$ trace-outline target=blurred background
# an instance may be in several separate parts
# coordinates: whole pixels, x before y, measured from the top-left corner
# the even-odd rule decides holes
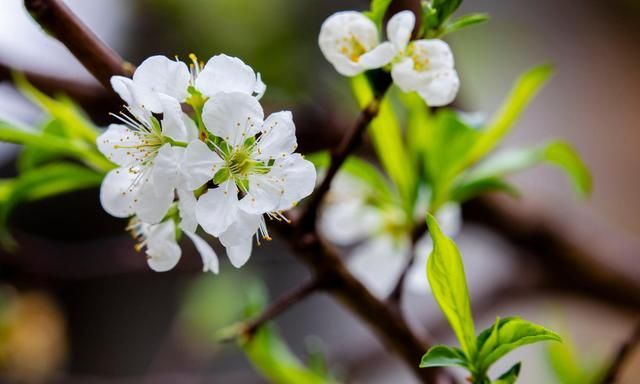
[[[18,207],[10,222],[20,247],[15,253],[0,251],[0,378],[8,383],[264,383],[235,344],[216,344],[216,332],[242,317],[243,298],[255,290],[274,298],[303,282],[309,275],[278,240],[256,249],[249,264],[237,271],[224,259],[218,276],[202,274],[200,261],[188,243],[178,269],[161,275],[148,270],[144,257],[133,250],[133,242],[122,229],[127,223],[111,218],[101,210],[96,189]],[[556,74],[523,117],[506,145],[541,143],[552,137],[573,142],[593,172],[596,190],[589,201],[577,201],[563,177],[549,168],[534,169],[513,179],[524,190],[523,204],[531,204],[577,225],[592,224],[634,244],[640,236],[640,153],[637,148],[640,137],[640,2],[633,0],[562,2],[551,0],[477,0],[464,3],[461,11],[490,12],[491,22],[455,34],[450,38],[463,84],[456,105],[464,110],[488,116],[495,110],[521,71],[546,61],[555,64]],[[336,73],[317,48],[317,37],[322,20],[337,10],[367,9],[368,1],[222,0],[69,0],[65,2],[105,42],[134,64],[155,53],[185,59],[191,51],[204,60],[220,52],[240,57],[260,73],[269,87],[263,100],[267,110],[293,109],[303,153],[332,145],[358,113],[346,79]],[[525,361],[521,383],[568,383],[552,369],[551,356],[575,354],[576,370],[595,371],[605,364],[631,332],[638,315],[638,291],[629,291],[618,300],[607,300],[571,287],[572,274],[565,276],[567,284],[535,284],[551,265],[536,264],[537,256],[488,227],[475,217],[464,222],[458,240],[464,257],[479,329],[492,323],[497,315],[518,314],[557,330],[569,341],[564,351],[537,344],[512,354],[498,369],[520,360]],[[351,383],[413,383],[414,378],[359,322],[330,298],[319,294],[289,310],[276,320],[277,329],[299,357],[322,353],[335,376]],[[85,84],[79,100],[96,123],[106,126],[112,119],[106,114],[119,108],[61,44],[46,35],[28,15],[19,0],[0,1],[0,74],[6,80],[7,68],[17,68]],[[410,295],[403,304],[412,324],[443,343],[453,338],[430,295]],[[0,119],[32,124],[42,120],[42,113],[17,93],[8,80],[0,83]],[[602,254],[598,261],[640,282],[640,260],[635,252]],[[14,175],[16,146],[0,145],[0,177]],[[640,371],[640,350],[636,352],[623,372],[622,383],[635,384]]]

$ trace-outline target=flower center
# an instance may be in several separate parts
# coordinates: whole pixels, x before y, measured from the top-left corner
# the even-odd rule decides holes
[[[257,162],[251,159],[250,154],[245,149],[241,149],[233,152],[227,161],[227,165],[229,170],[232,175],[237,176],[247,176],[251,170],[253,166],[257,164]]]
[[[339,47],[339,51],[351,61],[357,63],[362,55],[366,53],[367,51],[366,47],[362,43],[355,35],[351,34],[350,35],[342,38],[338,43]]]
[[[422,72],[426,71],[430,69],[430,62],[428,56],[428,52],[426,48],[422,47],[416,47],[412,44],[408,50],[408,55],[413,61],[414,66],[414,70],[419,71],[417,72]]]

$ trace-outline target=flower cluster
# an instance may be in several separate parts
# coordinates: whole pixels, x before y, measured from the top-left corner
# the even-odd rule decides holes
[[[393,82],[404,92],[417,92],[429,106],[441,106],[451,103],[457,94],[460,83],[454,65],[453,55],[447,43],[438,39],[423,39],[410,41],[415,24],[415,15],[410,11],[402,11],[393,16],[387,24],[386,35],[389,41],[380,42],[379,32],[374,22],[360,12],[352,11],[344,11],[333,14],[323,23],[319,37],[319,45],[326,59],[333,64],[337,71],[346,76],[353,76],[368,70],[389,66]]]
[[[217,54],[204,65],[192,55],[190,65],[161,56],[150,57],[139,66],[132,79],[116,76],[111,79],[112,86],[126,103],[126,111],[116,116],[122,124],[112,124],[97,140],[98,149],[118,167],[107,174],[102,184],[100,196],[102,205],[107,212],[116,217],[131,217],[128,229],[139,242],[137,249],[145,248],[149,266],[156,271],[168,271],[176,265],[182,253],[178,241],[183,232],[191,239],[202,257],[205,271],[218,272],[218,257],[206,241],[196,234],[198,226],[221,241],[233,266],[241,267],[250,257],[254,237],[269,239],[265,216],[279,220],[285,219],[281,212],[291,207],[312,192],[316,178],[315,168],[299,154],[294,153],[297,145],[292,114],[287,111],[277,112],[265,118],[259,100],[266,88],[259,75],[239,59]],[[183,111],[183,107],[192,109],[189,115]]]
[[[409,258],[412,257],[410,232],[405,229],[428,209],[428,192],[421,191],[421,199],[415,210],[416,217],[408,217],[401,208],[393,204],[380,205],[371,203],[375,192],[371,190],[371,186],[342,171],[333,181],[331,191],[327,197],[319,225],[320,229],[324,236],[335,244],[341,246],[355,246],[348,257],[348,265],[352,273],[360,279],[373,293],[382,298],[387,297],[391,292]],[[407,273],[404,288],[416,294],[424,294],[429,292],[429,285],[424,272],[424,267],[433,246],[429,234],[425,233],[414,245],[415,261]],[[460,205],[450,203],[445,205],[439,210],[437,217],[444,233],[454,237],[459,231],[462,223]]]

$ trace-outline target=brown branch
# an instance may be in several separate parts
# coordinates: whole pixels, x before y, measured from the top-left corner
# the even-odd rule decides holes
[[[412,234],[410,250],[410,254],[408,259],[402,270],[402,272],[397,281],[392,291],[386,300],[393,305],[399,308],[401,304],[402,297],[404,290],[404,282],[409,271],[415,262],[416,257],[415,246],[417,242],[428,229],[425,221],[422,221],[414,230]]]
[[[575,217],[580,213],[574,212],[567,214],[560,206],[554,209],[526,200],[517,200],[504,196],[495,195],[485,197],[466,203],[464,207],[465,219],[470,219],[496,229],[516,245],[533,252],[523,252],[516,254],[527,258],[523,262],[535,261],[545,269],[545,280],[549,287],[567,288],[616,304],[636,309],[640,309],[640,296],[634,293],[640,292],[640,264],[629,262],[637,259],[640,241],[608,226],[601,221],[588,217]]]
[[[601,384],[612,384],[617,382],[621,370],[624,364],[640,341],[640,322],[638,322],[629,338],[621,345],[611,363],[606,375]]]
[[[315,276],[321,276],[325,282],[321,288],[337,299],[367,324],[387,347],[396,352],[421,381],[425,383],[451,382],[450,378],[446,375],[444,371],[432,369],[419,369],[418,363],[430,344],[422,341],[415,335],[399,312],[377,298],[358,280],[351,274],[342,260],[337,250],[321,239],[316,232],[302,232],[294,233],[288,232],[286,238],[298,257],[312,270]]]
[[[314,230],[318,210],[324,197],[329,190],[333,179],[350,154],[361,144],[366,129],[370,123],[378,115],[380,102],[389,85],[387,84],[381,94],[375,96],[373,100],[361,112],[349,133],[343,137],[338,147],[331,152],[330,165],[324,178],[319,187],[315,190],[298,221],[298,225],[308,231]]]
[[[268,308],[263,311],[260,315],[244,324],[240,326],[240,334],[247,337],[252,337],[259,328],[267,322],[270,321],[294,305],[306,298],[317,290],[322,283],[316,278],[308,281],[270,304]]]
[[[35,20],[48,32],[54,36],[66,46],[69,50],[104,87],[110,90],[110,78],[115,75],[130,76],[133,72],[134,67],[125,61],[116,53],[102,42],[76,15],[72,13],[66,5],[59,0],[24,0],[25,6]]]

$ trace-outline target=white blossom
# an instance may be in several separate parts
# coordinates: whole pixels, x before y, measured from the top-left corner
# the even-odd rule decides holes
[[[411,37],[415,24],[415,17],[412,11],[403,11],[394,15],[387,24],[386,33],[388,41],[380,43],[378,30],[374,23],[360,12],[348,11],[333,14],[322,25],[319,37],[319,46],[327,60],[332,63],[338,72],[346,76],[353,76],[370,69],[380,68],[391,63],[391,75],[394,82],[403,92],[417,92],[429,106],[441,106],[451,103],[457,94],[460,83],[454,64],[453,54],[447,43],[438,39],[423,39],[411,41]]]
[[[454,64],[453,54],[447,43],[438,39],[425,39],[410,41],[411,33],[415,24],[415,17],[412,11],[404,11],[392,16],[387,25],[387,35],[397,51],[397,56],[392,65],[391,75],[395,84],[404,92],[416,91],[425,101],[429,106],[441,106],[451,103],[457,94],[460,83]]]
[[[394,48],[390,42],[380,43],[378,28],[371,20],[359,12],[351,11],[344,11],[333,14],[323,22],[319,36],[319,46],[326,59],[331,63],[340,74],[347,76],[353,76],[370,69],[382,67],[391,61],[395,54]]]
[[[196,206],[196,219],[206,232],[218,237],[227,250],[234,265],[241,266],[250,256],[252,237],[258,232],[265,238],[269,238],[263,214],[276,218],[283,218],[279,212],[291,208],[296,202],[310,194],[315,184],[316,173],[313,165],[294,152],[296,148],[295,128],[290,111],[271,114],[264,122],[262,108],[255,98],[243,93],[220,93],[205,104],[202,119],[213,138],[208,141],[213,150],[201,145],[202,149],[198,156],[185,161],[186,167],[196,164],[209,164],[209,178],[215,180],[218,186],[210,189],[198,199]]]
[[[181,249],[177,242],[175,222],[170,219],[157,224],[151,224],[145,223],[134,217],[130,222],[128,229],[134,238],[140,242],[136,245],[136,250],[140,251],[144,249],[147,256],[147,262],[150,268],[157,272],[163,272],[171,270],[177,265],[182,253]],[[210,247],[206,241],[194,233],[185,231],[184,233],[192,240],[203,261],[203,271],[210,271],[217,274],[219,270],[219,265],[218,258],[214,250]]]
[[[356,245],[348,256],[347,263],[353,274],[357,277],[375,294],[380,297],[385,297],[390,294],[410,256],[410,235],[403,229],[406,219],[400,208],[393,206],[380,207],[366,203],[370,189],[358,180],[341,172],[334,180],[320,219],[320,230],[328,240],[342,246]],[[429,293],[429,287],[425,272],[426,261],[433,248],[428,232],[417,241],[414,249],[415,259],[413,266],[408,271],[404,288],[418,294]],[[447,204],[442,207],[436,216],[444,233],[452,237],[459,232],[461,220],[459,205]],[[418,207],[415,212],[423,217],[427,207]]]

